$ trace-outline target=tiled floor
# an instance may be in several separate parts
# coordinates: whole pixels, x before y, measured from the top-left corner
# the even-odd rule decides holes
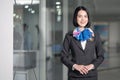
[[[115,49],[108,49],[110,50],[106,51],[105,55],[105,59],[103,63],[101,65],[98,70],[98,76],[99,80],[119,80],[120,78],[120,51],[119,51]],[[59,57],[55,57],[53,58],[48,60],[47,63],[47,80],[62,80],[62,72],[63,74],[62,69],[62,65],[60,61]]]

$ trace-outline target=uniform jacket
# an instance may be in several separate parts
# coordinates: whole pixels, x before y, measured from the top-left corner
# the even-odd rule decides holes
[[[68,32],[65,37],[63,43],[63,48],[61,54],[61,59],[62,63],[66,65],[67,66],[69,70],[68,72],[68,76],[75,77],[83,77],[92,76],[96,76],[97,74],[97,70],[96,70],[99,65],[103,62],[104,58],[104,49],[103,51],[101,40],[99,34],[98,35],[95,31],[94,33],[95,37],[94,35],[93,40],[87,40],[85,49],[83,50],[81,45],[80,41],[79,41],[75,38],[73,36],[72,30],[71,32]],[[90,64],[94,64],[94,69],[92,69],[92,70],[87,73],[89,74],[84,75],[80,74],[80,72],[76,70],[72,70],[72,66],[75,64],[86,65]]]

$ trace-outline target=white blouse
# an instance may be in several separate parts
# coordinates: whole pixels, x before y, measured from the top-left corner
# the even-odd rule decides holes
[[[84,50],[86,46],[86,39],[85,41],[81,41],[81,45],[83,49]]]

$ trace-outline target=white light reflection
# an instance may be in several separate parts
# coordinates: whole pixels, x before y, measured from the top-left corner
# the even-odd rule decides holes
[[[40,2],[40,0],[32,0],[34,1],[30,0],[15,0],[14,3],[15,4],[16,2],[17,5],[21,5],[30,4],[39,4]],[[33,3],[31,3],[31,2],[32,2]]]
[[[34,14],[35,12],[36,11],[32,10],[31,13]]]
[[[25,5],[26,10],[28,8],[30,7],[27,5]]]
[[[56,6],[57,5],[61,4],[61,2],[56,2]]]

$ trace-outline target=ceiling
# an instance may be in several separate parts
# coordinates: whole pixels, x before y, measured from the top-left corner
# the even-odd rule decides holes
[[[98,14],[111,15],[120,15],[120,0],[94,0],[95,10],[97,13]]]
[[[72,1],[76,1],[77,5],[83,5],[87,7],[90,12],[90,13],[93,17],[93,20],[106,20],[110,21],[115,20],[120,20],[120,0],[69,0]],[[75,5],[71,3],[71,6],[69,7],[72,7],[72,5]]]
[[[103,18],[100,19],[104,18],[103,19],[109,20],[107,21],[112,21],[116,20],[119,21],[120,19],[120,0],[95,0],[95,13],[96,11],[95,15],[97,19],[97,14],[99,19],[101,17]],[[102,16],[103,16],[104,17],[102,17]]]
[[[88,9],[90,13],[90,16],[91,14],[93,20],[97,20],[102,21],[100,20],[105,21],[113,21],[117,20],[115,21],[120,21],[120,0],[68,0],[68,10],[70,15],[73,15],[74,10],[77,6],[82,5],[88,8]],[[56,1],[60,1],[62,6],[64,4],[65,0],[46,0],[46,4],[48,8],[50,8],[54,11],[55,11]],[[16,2],[18,1],[22,1],[22,2],[26,0],[16,0]],[[41,1],[39,0],[33,0],[33,2],[36,1]],[[37,7],[36,10],[39,10]],[[29,1],[31,0],[27,0]]]

